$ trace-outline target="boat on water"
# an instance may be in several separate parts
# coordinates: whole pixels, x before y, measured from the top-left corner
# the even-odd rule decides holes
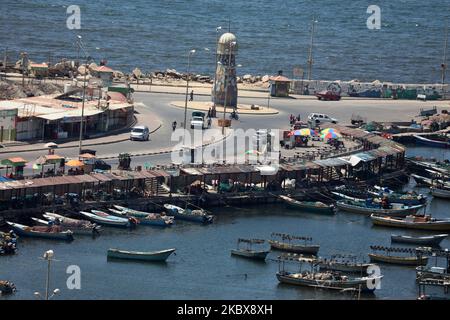
[[[369,215],[373,214],[391,216],[395,216],[402,217],[413,214],[417,213],[421,209],[425,207],[425,205],[406,206],[402,204],[391,203],[386,208],[381,204],[370,203],[366,202],[364,203],[356,201],[346,200],[336,201],[336,206],[341,210],[353,213],[364,214]]]
[[[17,251],[17,235],[11,230],[10,232],[6,233],[0,232],[0,255],[11,255],[16,253]]]
[[[437,231],[450,231],[450,219],[437,219],[430,216],[417,216],[411,215],[404,218],[400,218],[383,216],[372,214],[371,218],[373,225],[389,227],[406,228],[411,229],[415,229]]]
[[[203,210],[198,210],[184,209],[180,207],[174,205],[168,204],[164,204],[164,208],[168,215],[172,216],[176,219],[194,222],[199,222],[204,224],[213,223],[214,215],[209,215]]]
[[[372,262],[376,262],[383,263],[399,265],[412,266],[427,265],[428,261],[428,257],[422,255],[418,255],[416,249],[405,248],[391,247],[375,246],[370,247],[374,252],[367,254]],[[402,255],[392,255],[393,252],[404,254]],[[410,255],[404,255],[408,253]],[[381,251],[382,253],[377,253]]]
[[[60,226],[64,229],[71,230],[74,235],[96,236],[100,234],[101,228],[100,226],[89,221],[84,220],[80,220],[69,218],[53,213],[45,213],[43,216],[47,221],[39,219],[33,218],[37,223],[43,225],[48,226],[55,225]]]
[[[14,283],[10,282],[11,281],[0,280],[0,296],[3,295],[12,294],[16,291],[16,287]]]
[[[108,209],[109,211],[115,215],[121,216],[124,217],[132,217],[136,219],[138,224],[143,225],[156,226],[167,227],[172,225],[173,223],[174,218],[173,217],[165,216],[155,213],[149,213],[148,212],[146,216],[140,216],[142,215],[136,216],[131,213],[132,212],[126,211],[122,211],[114,209]]]
[[[337,271],[347,273],[358,273],[362,275],[367,275],[369,267],[375,266],[375,264],[363,262],[358,262],[356,256],[352,255],[344,255],[338,254],[336,255],[332,255],[330,259],[319,258],[317,264],[320,270]]]
[[[415,140],[417,144],[419,144],[431,147],[442,148],[450,148],[450,142],[449,138],[445,135],[440,135],[433,138],[426,138],[422,136],[416,135],[414,135]]]
[[[89,220],[101,225],[113,227],[117,227],[126,228],[131,227],[132,224],[129,219],[125,218],[116,217],[111,215],[98,215],[96,214],[83,211],[78,212],[83,216]]]
[[[428,236],[417,236],[397,235],[393,234],[392,236],[391,234],[391,241],[394,242],[400,243],[417,244],[421,245],[438,246],[443,240],[449,236],[448,234],[443,234]]]
[[[450,188],[433,186],[435,187],[433,187],[430,188],[431,194],[435,197],[445,199],[449,199],[450,201]]]
[[[139,218],[143,218],[147,217],[150,213],[145,212],[136,210],[121,206],[117,205],[113,205],[113,206],[115,209],[115,210],[120,212],[124,215],[132,216],[135,217]],[[111,209],[109,210],[113,212],[115,212],[111,210]]]
[[[7,221],[7,224],[12,227],[15,232],[20,236],[38,238],[54,240],[58,240],[71,241],[73,240],[73,232],[69,230],[65,230],[58,226],[53,226],[49,227],[43,226],[36,226],[32,227],[20,224]]]
[[[334,271],[320,271],[317,269],[318,263],[316,259],[311,259],[297,255],[283,255],[278,258],[279,266],[279,270],[276,274],[278,281],[285,284],[314,288],[318,288],[338,291],[343,292],[350,290],[357,292],[368,293],[373,293],[378,287],[378,285],[383,277],[382,275],[372,275],[361,277],[355,277]],[[288,271],[286,265],[287,266],[288,262],[300,263],[300,270],[295,272]],[[301,270],[304,263],[308,264],[308,270]]]
[[[312,244],[312,238],[310,237],[295,236],[287,234],[281,233],[272,233],[271,235],[272,239],[268,240],[268,242],[272,249],[289,252],[296,253],[302,253],[306,254],[317,255],[321,245]],[[297,243],[294,241],[302,241],[305,243]]]
[[[295,209],[299,209],[310,212],[314,213],[327,214],[331,214],[329,215],[335,214],[335,209],[333,205],[326,205],[325,203],[318,201],[312,202],[314,201],[299,201],[289,197],[288,196],[280,195],[279,198],[283,200],[286,204],[288,208]]]
[[[431,187],[438,186],[441,188],[450,189],[450,181],[448,181],[444,179],[434,178],[430,178],[415,174],[411,174],[411,175],[418,184],[426,185]]]
[[[134,260],[154,262],[162,262],[166,261],[171,254],[175,252],[176,249],[171,249],[156,251],[149,252],[129,251],[122,250],[116,249],[108,249],[107,254],[107,258],[121,259]]]
[[[231,250],[231,255],[237,256],[250,259],[257,260],[265,261],[266,258],[270,251],[265,249],[259,250],[255,250],[251,247],[254,245],[261,245],[265,244],[265,240],[263,239],[245,239],[239,238],[237,244],[237,248]],[[241,245],[243,243],[247,244],[246,245],[245,249],[244,247],[243,249]]]

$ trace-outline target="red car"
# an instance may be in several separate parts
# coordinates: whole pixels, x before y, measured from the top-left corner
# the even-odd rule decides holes
[[[329,101],[339,101],[341,98],[340,94],[337,93],[329,90],[326,90],[316,93],[316,97],[320,100]]]

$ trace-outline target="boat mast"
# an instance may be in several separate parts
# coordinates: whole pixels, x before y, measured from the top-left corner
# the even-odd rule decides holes
[[[317,17],[313,16],[311,28],[311,36],[309,52],[308,63],[308,80],[311,80],[312,76],[313,55],[314,36],[315,32],[315,26],[316,18]]]
[[[443,57],[443,61],[441,65],[441,76],[442,92],[442,96],[444,100],[445,98],[445,91],[444,87],[446,74],[447,65],[447,61],[448,41],[448,30],[449,30],[448,26],[448,22],[446,23],[445,32],[444,50]]]

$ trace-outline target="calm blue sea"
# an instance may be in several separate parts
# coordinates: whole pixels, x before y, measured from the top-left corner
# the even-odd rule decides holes
[[[231,31],[237,35],[240,49],[238,61],[242,66],[238,73],[272,74],[282,69],[287,76],[291,76],[294,65],[306,68],[310,38],[310,26],[313,15],[317,16],[317,31],[315,41],[313,79],[374,80],[409,82],[440,82],[440,68],[443,58],[446,21],[450,20],[450,0],[434,0],[430,1],[410,0],[344,1],[324,0],[319,1],[291,0],[270,1],[262,0],[193,0],[77,1],[45,0],[2,0],[0,14],[0,50],[10,49],[12,55],[22,50],[29,52],[32,60],[47,60],[50,53],[53,60],[65,56],[76,57],[75,39],[77,34],[81,34],[85,41],[89,54],[97,59],[106,58],[112,67],[126,71],[139,67],[144,71],[173,68],[183,72],[186,68],[186,54],[192,47],[198,50],[193,63],[193,69],[199,73],[213,73],[213,53],[216,37],[216,26],[222,26],[226,30],[230,24]],[[81,30],[67,30],[66,25],[66,8],[73,3],[81,7]],[[368,5],[377,4],[381,9],[381,30],[369,30],[366,26]]]

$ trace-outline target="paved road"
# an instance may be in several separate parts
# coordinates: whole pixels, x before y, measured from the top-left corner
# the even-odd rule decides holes
[[[449,102],[428,102],[381,100],[370,99],[366,100],[359,100],[347,99],[336,102],[329,102],[310,99],[270,99],[270,106],[279,110],[279,115],[241,115],[239,121],[233,121],[233,128],[287,128],[288,118],[291,113],[295,115],[300,114],[302,119],[306,119],[307,115],[312,112],[325,113],[340,120],[344,123],[348,123],[352,115],[356,113],[370,120],[381,121],[408,121],[418,114],[419,108],[429,108],[435,105],[447,107]],[[115,155],[121,152],[131,152],[138,153],[155,151],[159,149],[175,145],[170,140],[172,130],[171,125],[174,119],[180,125],[184,117],[184,109],[169,106],[171,101],[180,100],[180,94],[136,93],[134,97],[136,102],[141,102],[146,106],[138,107],[137,111],[142,114],[145,122],[146,117],[154,117],[156,113],[164,125],[154,134],[148,142],[135,142],[129,141],[95,147],[99,156],[104,157]],[[155,156],[133,157],[132,165],[141,165],[147,162],[154,164],[166,164],[170,162],[170,155],[159,155]],[[239,103],[267,105],[267,98],[240,98]],[[47,152],[43,150],[38,152],[28,152],[19,154],[26,159],[34,159]],[[78,151],[77,147],[68,149],[61,149],[59,153],[68,157],[75,157]],[[209,101],[209,97],[203,96],[196,96],[196,101]],[[107,161],[115,166],[118,161],[113,159]],[[190,112],[188,109],[188,121]]]

